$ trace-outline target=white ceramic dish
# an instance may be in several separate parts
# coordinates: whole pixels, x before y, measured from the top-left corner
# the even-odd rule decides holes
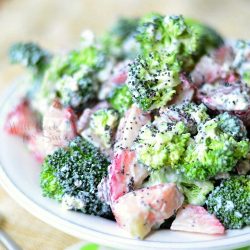
[[[0,183],[12,197],[17,202],[35,216],[49,224],[67,233],[79,238],[105,245],[119,249],[153,250],[160,249],[193,249],[213,250],[232,249],[250,245],[250,226],[241,230],[229,230],[225,236],[211,236],[199,234],[186,233],[162,230],[153,233],[143,241],[133,239],[117,226],[114,222],[104,219],[75,212],[65,211],[55,202],[46,198],[42,197],[39,185],[39,175],[40,167],[35,161],[26,148],[22,140],[9,136],[3,131],[3,123],[5,119],[6,113],[17,100],[24,91],[25,87],[23,84],[16,84],[9,88],[5,94],[0,98]]]

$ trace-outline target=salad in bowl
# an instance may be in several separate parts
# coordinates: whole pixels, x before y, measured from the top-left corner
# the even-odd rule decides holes
[[[160,228],[167,228],[171,230],[218,235],[225,234],[227,229],[240,229],[250,224],[250,146],[248,130],[250,122],[250,42],[241,40],[228,42],[215,30],[199,22],[179,15],[165,16],[153,12],[140,18],[121,19],[107,32],[101,37],[97,37],[90,31],[83,32],[79,47],[66,53],[54,54],[31,42],[20,42],[12,45],[9,52],[10,62],[26,66],[30,87],[25,95],[7,116],[4,128],[11,135],[23,138],[34,157],[41,165],[40,184],[43,195],[57,201],[63,208],[101,217],[116,221],[119,226],[136,238],[143,239],[151,232]]]

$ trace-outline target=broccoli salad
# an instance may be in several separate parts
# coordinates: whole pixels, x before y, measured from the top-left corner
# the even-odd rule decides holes
[[[248,129],[250,129],[250,42],[241,40],[228,42],[217,31],[195,20],[178,15],[164,16],[156,13],[152,13],[139,18],[121,18],[111,29],[98,38],[90,31],[83,32],[78,47],[65,53],[55,54],[31,42],[19,42],[10,47],[9,56],[11,63],[20,64],[27,68],[27,80],[30,86],[26,94],[9,113],[6,118],[5,129],[9,134],[24,138],[27,146],[41,166],[40,184],[43,195],[61,204],[63,208],[101,217],[115,221],[134,238],[143,239],[153,230],[164,228],[172,230],[219,235],[226,233],[226,229],[240,229],[250,224],[250,146]]]

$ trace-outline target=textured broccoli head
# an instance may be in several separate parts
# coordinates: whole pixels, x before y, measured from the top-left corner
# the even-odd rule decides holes
[[[249,142],[247,139],[239,141],[236,141],[231,135],[226,133],[220,128],[218,120],[215,118],[210,120],[205,123],[199,128],[198,133],[195,137],[190,143],[185,154],[182,164],[179,166],[184,175],[189,179],[200,180],[207,180],[208,178],[216,176],[218,173],[222,173],[230,171],[234,168],[238,161],[246,156],[249,151]]]
[[[212,182],[208,181],[190,181],[185,180],[181,181],[180,185],[185,197],[188,204],[197,205],[204,205],[206,200],[206,196],[214,189],[214,186]]]
[[[116,59],[121,60],[125,58],[134,58],[135,56],[138,52],[138,48],[134,35],[139,22],[139,19],[135,18],[120,18],[116,23],[104,36],[103,39],[103,43],[108,53],[115,57]]]
[[[236,140],[238,141],[242,140],[247,139],[247,132],[246,128],[241,120],[237,117],[226,112],[217,116],[219,126],[221,130],[230,135]]]
[[[65,55],[55,57],[52,61],[50,66],[45,74],[43,82],[37,98],[40,102],[49,103],[56,97],[66,106],[70,105],[76,111],[82,110],[82,108],[96,97],[100,84],[98,77],[98,72],[104,68],[106,63],[106,56],[97,42],[93,41],[89,38],[92,41],[85,41],[83,37],[82,45],[80,49],[72,51]]]
[[[133,101],[139,105],[144,111],[156,109],[164,105],[171,100],[176,91],[176,86],[180,84],[179,75],[179,69],[178,65],[174,64],[171,57],[168,53],[161,53],[155,52],[148,55],[138,57],[130,64],[127,82],[128,87],[133,98]]]
[[[113,108],[119,112],[122,116],[124,114],[126,110],[128,110],[131,106],[133,102],[131,93],[130,93],[127,85],[125,83],[124,85],[114,88],[108,98],[108,101],[112,107]]]
[[[107,174],[107,170],[109,163],[105,157],[99,152],[100,151],[87,141],[80,137],[78,137],[70,142],[68,148],[58,150],[54,153],[46,157],[42,170],[40,178],[41,178],[41,185],[44,195],[59,200],[69,197],[78,201],[81,201],[82,206],[75,205],[71,208],[76,210],[80,208],[81,211],[87,214],[91,214],[106,217],[111,217],[112,213],[108,205],[99,200],[97,196],[98,191],[97,186]]]
[[[167,108],[163,107],[160,112],[163,119],[170,122],[176,122],[181,121],[185,123],[185,124],[188,128],[190,133],[194,135],[197,133],[198,126],[199,126],[205,122],[209,119],[209,115],[207,114],[207,110],[206,106],[202,104],[198,105],[194,103],[187,102],[183,102],[183,103],[166,107]]]
[[[188,71],[192,69],[201,56],[207,52],[208,48],[216,48],[222,43],[222,39],[215,31],[208,27],[194,21],[184,19],[182,16],[164,16],[157,14],[152,14],[142,19],[138,28],[137,40],[140,45],[143,54],[147,54],[153,50],[159,51],[166,50],[173,56],[174,56],[184,70]]]
[[[64,192],[63,188],[60,183],[56,177],[57,167],[56,169],[57,164],[61,165],[65,164],[70,156],[70,154],[64,150],[63,149],[59,149],[52,155],[47,157],[44,162],[42,168],[42,170],[40,176],[40,183],[42,190],[44,196],[54,199],[60,202],[64,193]]]
[[[213,183],[209,181],[191,181],[186,179],[178,170],[169,167],[167,168],[162,168],[158,170],[153,170],[150,174],[148,181],[143,185],[147,187],[156,185],[164,183],[176,183],[180,191],[184,194],[186,201],[188,204],[199,205],[204,205],[205,202],[208,194],[209,193],[214,189]]]
[[[38,45],[34,43],[29,42],[27,43],[17,43],[12,45],[9,50],[9,58],[12,64],[20,64],[28,68],[37,76],[41,74],[43,74],[44,70],[46,69],[51,59],[51,54],[47,51],[43,49]]]
[[[249,176],[234,176],[229,179],[224,181],[217,187],[214,190],[209,196],[206,202],[207,206],[209,212],[215,215],[222,223],[226,228],[231,229],[239,229],[246,225],[250,225],[250,180]]]
[[[93,100],[95,100],[99,87],[99,81],[96,76],[94,71],[89,68],[82,67],[79,71],[72,76],[66,76],[56,82],[55,88],[56,86],[56,93],[55,91],[56,96],[61,102],[64,106],[68,106],[72,107],[76,111],[82,112],[83,108]]]
[[[197,40],[197,53],[196,53],[198,57],[203,54],[207,53],[211,49],[220,47],[224,43],[223,39],[219,33],[217,31],[210,27],[206,25],[199,22],[199,21],[187,18],[185,20],[187,24],[190,27],[191,31],[194,35]]]
[[[144,53],[148,53],[149,51],[166,49],[167,47],[171,45],[175,46],[179,46],[179,44],[172,44],[180,39],[180,40],[185,39],[190,36],[188,28],[182,16],[167,16],[165,17],[159,14],[155,13],[144,16],[141,21],[139,27],[138,25],[137,31],[136,38],[139,43],[141,48]],[[176,48],[171,47],[170,50],[175,50]]]
[[[150,123],[142,127],[136,140],[134,147],[137,153],[137,157],[139,161],[149,167],[154,169],[158,169],[169,166],[174,166],[179,163],[186,149],[188,142],[190,138],[190,134],[187,132],[187,128],[183,122],[173,123],[169,123],[163,122],[159,120],[156,120],[152,123]]]
[[[90,120],[90,127],[92,134],[95,134],[98,138],[103,146],[103,147],[108,149],[111,148],[115,130],[117,128],[119,120],[119,113],[113,109],[109,108],[104,108],[106,109],[101,109],[92,114]]]

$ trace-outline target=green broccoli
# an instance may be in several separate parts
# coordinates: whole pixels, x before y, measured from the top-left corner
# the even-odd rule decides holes
[[[43,194],[45,196],[54,199],[58,201],[61,201],[64,192],[62,187],[59,181],[56,177],[57,168],[56,167],[57,165],[61,166],[67,162],[69,157],[70,157],[70,153],[66,151],[63,149],[58,149],[52,156],[48,156],[44,161],[42,168],[42,170],[40,176],[40,184],[42,188]]]
[[[240,229],[246,225],[250,225],[250,180],[249,176],[234,176],[229,179],[225,180],[217,187],[214,190],[209,196],[206,202],[207,207],[208,211],[216,216],[222,223],[226,228],[231,229]]]
[[[141,129],[134,145],[133,146],[137,153],[137,157],[140,162],[153,169],[158,169],[169,166],[174,166],[179,163],[185,152],[188,143],[190,138],[190,134],[188,133],[187,128],[183,122],[173,123],[167,123],[157,118],[153,123],[145,124]]]
[[[181,163],[177,168],[180,168],[183,173],[188,179],[197,180],[206,180],[217,175],[217,174],[231,171],[236,165],[239,160],[243,158],[248,154],[249,150],[249,143],[248,139],[244,139],[237,142],[232,135],[227,133],[221,129],[218,119],[215,118],[206,122],[199,128],[198,133],[190,142]]]
[[[202,55],[206,53],[206,46],[204,42],[209,42],[209,47],[215,48],[219,46],[222,39],[215,31],[203,25],[193,21],[187,21],[181,16],[164,16],[157,14],[151,14],[151,15],[144,17],[137,28],[138,32],[136,37],[138,42],[140,45],[142,53],[147,55],[149,52],[167,50],[179,63],[184,70],[187,71],[191,70]]]
[[[212,182],[208,181],[192,181],[188,180],[175,169],[174,169],[170,167],[166,168],[162,168],[158,170],[153,170],[150,174],[149,180],[143,185],[147,187],[152,186],[159,184],[166,183],[176,183],[181,192],[183,192],[184,195],[188,204],[199,205],[204,205],[205,202],[207,198],[208,193],[210,193],[214,188],[214,186]]]
[[[197,50],[196,55],[198,60],[199,59],[201,55],[208,53],[211,49],[218,48],[222,45],[223,45],[224,41],[220,34],[215,30],[207,25],[203,24],[196,20],[188,18],[184,18],[186,23],[190,28],[192,33],[195,34],[195,38],[197,39]]]
[[[192,102],[182,102],[184,103],[173,105],[172,105],[162,108],[160,112],[163,119],[170,122],[176,122],[180,121],[184,122],[187,127],[189,128],[189,132],[193,135],[197,134],[197,131],[198,127],[209,119],[209,115],[207,114],[207,110],[206,106],[202,104],[198,105]]]
[[[212,182],[208,181],[191,181],[183,180],[180,184],[182,191],[183,192],[185,197],[188,204],[197,205],[204,205],[206,200],[206,196],[214,189],[214,186]]]
[[[146,111],[156,109],[164,105],[171,100],[176,91],[176,86],[180,84],[179,75],[179,67],[172,60],[170,55],[166,53],[160,53],[156,52],[150,54],[146,56],[139,56],[130,64],[129,69],[127,83],[129,90],[133,97],[133,101],[139,105],[142,110]]]
[[[43,49],[38,45],[34,43],[30,42],[24,43],[20,42],[12,45],[9,50],[9,58],[12,64],[20,64],[26,67],[31,70],[32,74],[36,77],[40,77],[48,66],[52,57],[52,56],[48,51]]]
[[[96,135],[100,141],[103,147],[108,149],[111,148],[113,139],[114,139],[114,133],[116,128],[117,128],[119,120],[119,116],[118,112],[113,109],[109,108],[105,108],[107,109],[100,109],[91,115],[90,120],[90,127],[92,134]]]
[[[218,116],[217,117],[220,129],[226,133],[232,136],[235,140],[239,141],[242,140],[247,139],[247,132],[246,128],[241,120],[237,117],[226,112],[222,114],[221,114]]]
[[[99,44],[93,41],[90,43],[84,41],[80,49],[72,51],[65,55],[55,57],[52,61],[50,66],[46,72],[42,85],[37,97],[39,103],[44,101],[44,102],[49,104],[54,98],[58,98],[65,106],[71,106],[76,111],[81,111],[84,106],[96,98],[98,90],[100,86],[100,81],[97,74],[105,67],[107,60],[106,56]]]
[[[91,214],[106,217],[111,217],[112,215],[110,207],[99,199],[97,195],[97,186],[107,174],[107,169],[110,163],[108,161],[99,151],[99,150],[87,141],[80,137],[77,137],[69,143],[68,148],[63,149],[59,149],[51,155],[47,156],[43,165],[40,179],[41,187],[43,191],[43,195],[60,201],[62,200],[66,201],[70,198],[75,201],[71,207],[72,209],[79,210],[78,209],[87,214]]]
[[[138,53],[138,46],[134,37],[139,21],[139,19],[135,18],[120,18],[116,23],[104,36],[102,40],[103,40],[104,47],[106,48],[107,53],[114,57],[118,60],[122,60],[125,58],[134,58]]]
[[[122,115],[124,114],[126,110],[128,110],[131,106],[133,102],[131,93],[130,93],[127,85],[125,83],[124,85],[116,87],[113,90],[107,99],[111,106],[116,110]]]

